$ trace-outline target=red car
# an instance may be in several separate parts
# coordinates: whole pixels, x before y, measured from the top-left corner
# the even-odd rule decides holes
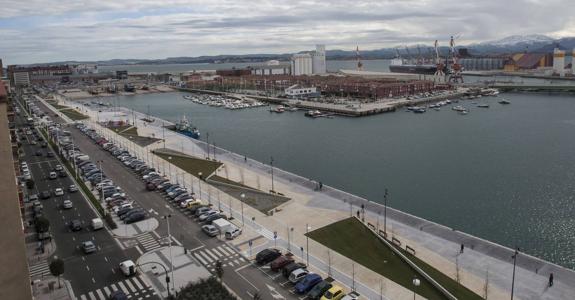
[[[294,262],[294,260],[290,254],[288,254],[280,256],[270,263],[270,269],[275,272],[279,271],[280,269],[289,264],[293,262]]]

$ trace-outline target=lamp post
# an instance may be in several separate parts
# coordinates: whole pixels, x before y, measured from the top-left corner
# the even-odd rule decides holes
[[[386,217],[387,205],[387,201],[388,191],[386,187],[384,197],[384,234],[385,238],[387,238],[386,223]]]
[[[157,264],[161,266],[164,269],[166,277],[165,282],[166,280],[166,285],[168,296],[167,294],[167,299],[171,299],[171,295],[169,285],[170,281],[170,277],[168,273],[167,268],[162,264],[158,262],[147,262],[145,263],[138,264],[135,266],[140,267],[150,264]]]
[[[416,298],[416,290],[417,288],[420,284],[421,283],[419,279],[415,278],[414,278],[412,282],[414,286],[414,297],[413,299],[415,300]]]
[[[171,162],[172,158],[170,155],[168,158],[168,177],[172,178],[171,177]]]
[[[516,249],[513,255],[512,254],[513,262],[513,272],[512,279],[511,296],[511,300],[515,299],[514,298],[514,285],[515,277],[516,263],[517,257],[519,253],[519,248],[516,248]]]
[[[306,257],[307,264],[309,267],[309,239],[308,232],[309,234],[309,229],[311,229],[312,228],[308,225],[310,224],[306,224]]]
[[[242,216],[241,214],[242,220],[242,228],[244,225],[244,214],[243,205],[245,197],[245,194],[243,193],[240,195],[241,199],[241,210]]]
[[[270,161],[271,173],[271,183],[272,187],[271,191],[273,192],[275,191],[274,186],[273,168],[273,164],[274,160],[273,157],[270,157]]]
[[[169,243],[170,262],[171,266],[171,276],[173,280],[174,279],[173,266],[172,244],[169,219],[171,218],[171,214],[169,214],[162,217],[166,220],[168,233]],[[173,290],[174,288],[174,284],[172,279],[172,288]]]
[[[199,180],[198,179],[199,191],[199,195],[200,199],[202,198],[201,189],[202,173],[203,172],[198,172]]]
[[[290,236],[293,232],[294,228],[292,227],[290,228],[288,228],[288,251],[291,251],[291,245]]]

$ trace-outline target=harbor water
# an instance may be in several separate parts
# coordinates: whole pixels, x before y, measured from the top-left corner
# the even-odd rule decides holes
[[[523,252],[575,269],[575,205],[574,201],[575,177],[575,102],[574,96],[527,93],[508,94],[479,100],[467,100],[460,103],[469,109],[469,115],[459,115],[448,106],[419,115],[403,111],[360,118],[306,118],[303,111],[272,114],[267,107],[239,110],[230,110],[193,103],[183,98],[183,92],[114,97],[103,101],[114,101],[119,105],[175,122],[185,114],[192,124],[200,129],[204,140],[207,135],[218,146],[266,163],[273,157],[275,166],[377,202],[383,201],[384,187],[389,189],[389,206],[510,247],[519,247]],[[470,101],[488,102],[490,108],[479,108]],[[510,105],[497,104],[502,97],[511,101]]]

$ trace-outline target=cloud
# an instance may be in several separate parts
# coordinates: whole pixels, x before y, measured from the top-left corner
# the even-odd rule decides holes
[[[226,54],[269,53],[287,53],[310,49],[316,43],[325,43],[329,48],[354,49],[357,44],[363,49],[373,49],[403,44],[430,43],[436,39],[446,45],[450,35],[460,35],[459,44],[492,40],[515,34],[549,34],[556,38],[573,34],[575,18],[567,8],[572,0],[400,0],[254,0],[250,1],[212,0],[58,0],[4,0],[0,22],[0,54],[7,63],[26,63],[71,60],[98,60],[116,58],[161,58],[171,56],[192,56]]]

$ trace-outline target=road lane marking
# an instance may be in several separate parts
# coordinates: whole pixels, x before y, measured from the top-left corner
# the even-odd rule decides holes
[[[86,268],[89,272],[90,270],[90,269],[88,265],[86,265]]]
[[[110,295],[112,291],[107,287],[107,286],[103,288],[106,294],[106,295]]]
[[[93,283],[95,283],[95,279],[92,277],[91,279]]]
[[[137,291],[132,284],[129,279],[124,281],[129,288],[132,292],[136,292]]]
[[[203,257],[210,263],[214,262],[212,261],[214,260],[209,257],[210,256],[205,255],[202,251],[198,251],[200,252],[196,252],[198,253]]]
[[[118,282],[118,284],[120,288],[124,293],[128,294],[130,293],[126,287],[124,286],[122,282]]]
[[[108,262],[108,261],[107,257],[104,257],[105,261]]]
[[[98,300],[94,295],[92,292],[89,292],[88,294],[91,300]]]
[[[200,261],[203,265],[207,265],[208,264],[201,256],[196,253],[193,253],[193,256],[199,260],[200,260]]]
[[[132,277],[131,279],[137,287],[137,288],[141,290],[145,288],[140,284],[140,283],[138,279],[138,277]]]

